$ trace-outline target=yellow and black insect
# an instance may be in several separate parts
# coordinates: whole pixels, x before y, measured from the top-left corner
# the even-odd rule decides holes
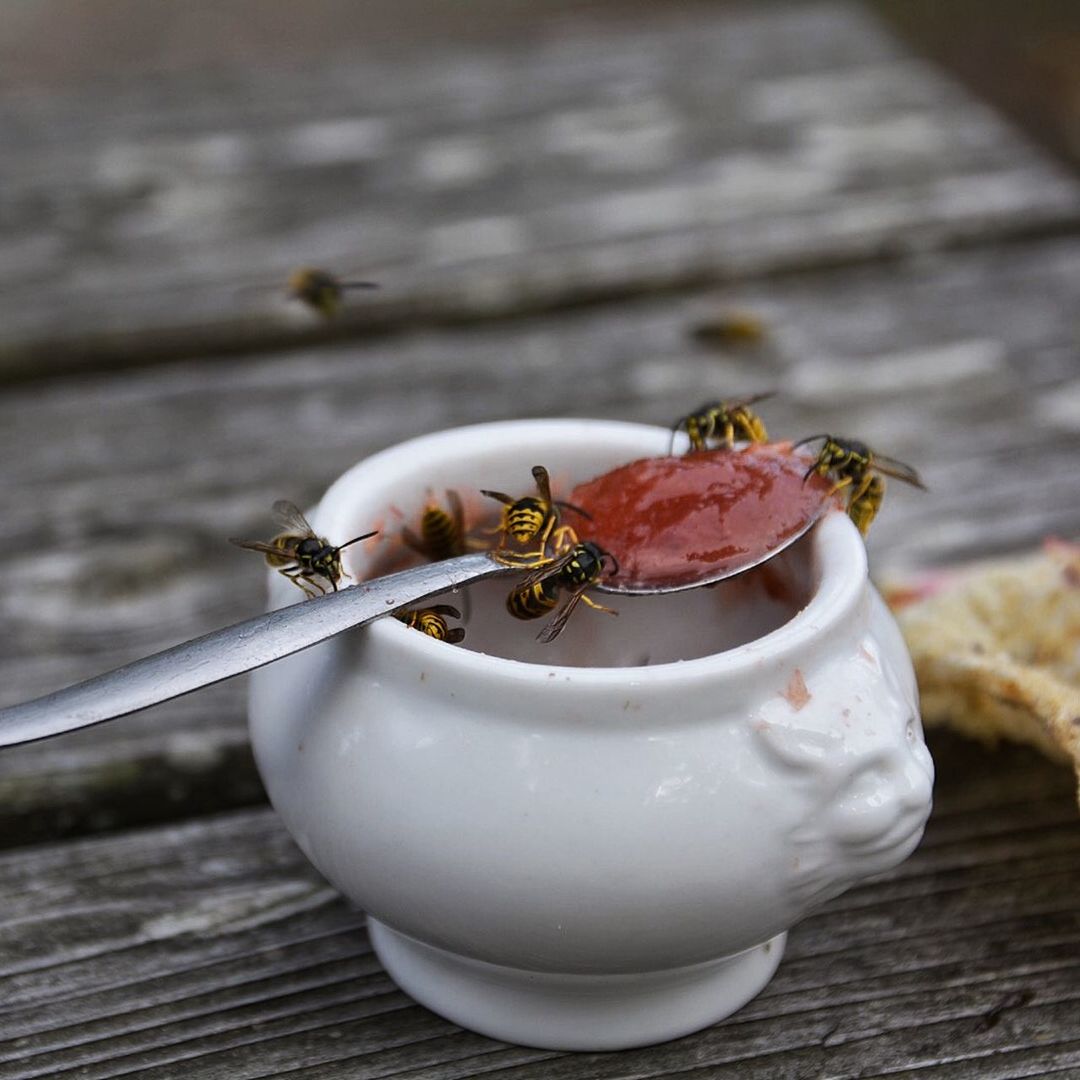
[[[552,641],[561,633],[577,604],[582,601],[596,610],[615,615],[615,611],[595,602],[585,595],[585,591],[599,581],[606,565],[611,564],[610,573],[616,573],[619,567],[615,558],[590,540],[578,543],[565,554],[534,571],[512,590],[507,599],[507,610],[516,618],[526,620],[542,617],[556,608],[561,594],[567,594],[562,607],[548,625],[537,635],[539,640],[545,643]]]
[[[900,461],[875,453],[861,441],[822,434],[803,438],[792,445],[793,449],[818,440],[824,440],[817,457],[804,474],[804,481],[814,474],[834,479],[833,493],[848,488],[848,513],[862,535],[866,535],[882,503],[886,486],[884,476],[893,477],[925,491],[925,486],[914,468]]]
[[[340,554],[343,549],[359,541],[375,536],[376,532],[365,533],[337,546],[330,545],[326,539],[317,535],[301,511],[289,500],[280,500],[274,503],[273,512],[283,530],[268,542],[230,538],[230,542],[240,547],[262,553],[267,563],[301,589],[309,599],[328,590],[321,582],[326,581],[335,593],[342,577],[347,577],[342,568]]]
[[[725,348],[736,348],[742,346],[754,346],[760,344],[766,336],[766,326],[762,319],[751,312],[733,310],[711,317],[701,319],[691,327],[691,337],[704,344]]]
[[[450,643],[459,643],[465,636],[465,630],[460,627],[450,628],[446,620],[447,616],[457,619],[461,619],[461,614],[454,606],[442,604],[426,608],[394,613],[394,617],[408,626],[438,640]]]
[[[763,421],[749,406],[774,395],[774,390],[735,401],[719,401],[705,404],[693,412],[681,418],[673,427],[674,434],[684,429],[690,438],[690,451],[706,450],[710,439],[717,438],[724,448],[732,449],[736,441],[763,443],[769,438]],[[672,450],[675,446],[673,433]]]
[[[330,272],[312,267],[301,267],[290,273],[287,285],[287,293],[290,298],[301,302],[325,318],[331,318],[337,314],[343,304],[345,292],[350,290],[379,288],[376,282],[341,280]]]
[[[558,555],[578,542],[574,530],[568,526],[559,526],[560,507],[570,508],[588,520],[590,516],[578,506],[552,498],[548,471],[544,466],[536,465],[532,469],[539,497],[528,496],[516,499],[501,492],[482,489],[482,494],[502,502],[504,506],[499,527],[500,543],[491,556],[506,565],[532,566],[551,560],[548,553],[549,543]],[[528,549],[523,551],[507,547],[508,542]]]
[[[446,490],[447,509],[432,498],[425,506],[419,522],[419,536],[408,527],[402,528],[402,538],[407,545],[419,554],[432,561],[439,561],[466,553],[466,541],[463,505],[457,491]]]
[[[465,554],[468,549],[462,501],[455,490],[446,490],[446,498],[449,509],[445,508],[432,498],[427,503],[421,515],[419,526],[419,535],[406,526],[402,530],[402,537],[406,545],[422,556],[432,561],[438,561]],[[472,609],[467,592],[462,594],[462,605],[467,619]]]

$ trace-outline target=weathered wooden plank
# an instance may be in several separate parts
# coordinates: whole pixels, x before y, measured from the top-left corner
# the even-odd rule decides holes
[[[95,85],[76,94],[6,93],[0,101],[0,148],[6,165],[0,185],[0,374],[11,377],[315,341],[426,322],[482,318],[960,243],[1074,228],[1080,220],[1080,186],[980,104],[892,42],[865,12],[849,3],[802,5],[639,7],[631,21],[577,12],[537,13],[530,31],[486,42],[425,40],[422,64],[412,52],[360,46],[349,58],[301,68],[243,68]],[[282,280],[289,266],[309,261],[374,274],[386,288],[365,297],[331,328],[293,315],[270,293],[238,293],[236,287]]]
[[[678,1075],[772,1077],[901,1074],[958,1077],[1047,1075],[1079,1064],[1080,922],[1074,900],[1080,881],[1080,838],[1067,773],[1021,749],[996,754],[977,750],[955,737],[938,734],[933,742],[940,763],[962,758],[967,768],[944,770],[938,787],[945,813],[932,817],[925,844],[904,866],[840,897],[795,928],[781,970],[763,994],[724,1024],[656,1049],[601,1055],[563,1055],[513,1048],[462,1031],[413,1004],[390,983],[369,950],[362,922],[306,864],[269,811],[245,811],[175,826],[9,852],[0,864],[0,1079],[51,1077],[110,1078],[132,1073],[152,1078],[365,1077],[465,1078],[491,1072],[512,1080],[621,1079]],[[1017,800],[1017,775],[1022,776],[1031,801]],[[967,778],[979,777],[979,795],[973,798]]]
[[[0,459],[19,465],[0,474],[0,538],[8,554],[0,564],[0,696],[5,704],[39,694],[253,613],[260,607],[262,580],[257,563],[223,542],[223,536],[262,533],[273,498],[313,501],[331,478],[369,452],[421,431],[507,416],[595,415],[665,423],[706,398],[776,387],[781,393],[763,409],[775,435],[835,429],[869,438],[882,449],[920,466],[932,489],[926,496],[894,484],[869,544],[877,568],[961,558],[1039,542],[1044,534],[1080,535],[1080,482],[1074,469],[1080,425],[1064,404],[1077,394],[1077,341],[1073,315],[1080,297],[1080,242],[1064,239],[753,283],[486,326],[402,335],[379,342],[226,363],[214,358],[121,375],[79,378],[12,389],[0,400]],[[98,729],[0,755],[0,833],[8,843],[248,803],[259,796],[243,729],[243,686],[239,681]],[[697,319],[732,307],[758,312],[766,324],[766,342],[754,349],[710,349],[689,334]]]

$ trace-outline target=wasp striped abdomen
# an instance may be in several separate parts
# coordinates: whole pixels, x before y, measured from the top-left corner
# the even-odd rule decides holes
[[[506,605],[510,614],[521,620],[528,620],[541,617],[552,611],[558,602],[560,587],[559,579],[555,577],[544,577],[537,581],[515,588],[507,597]]]
[[[401,531],[405,543],[415,551],[432,561],[447,559],[466,553],[466,542],[463,506],[457,491],[447,490],[446,495],[448,510],[433,499],[426,504],[419,521],[419,536],[407,527]]]

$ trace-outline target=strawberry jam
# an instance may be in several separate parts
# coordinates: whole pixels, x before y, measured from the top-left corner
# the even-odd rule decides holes
[[[739,451],[721,450],[697,452],[678,457],[648,458],[631,462],[576,487],[567,500],[589,513],[591,521],[567,508],[563,517],[583,538],[595,542],[617,559],[619,568],[610,583],[631,591],[687,587],[757,562],[801,532],[831,504],[831,481],[812,474],[803,482],[809,459],[791,453],[790,443],[755,445]]]

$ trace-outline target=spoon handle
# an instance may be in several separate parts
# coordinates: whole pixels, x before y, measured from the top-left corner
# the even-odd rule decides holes
[[[513,568],[497,564],[483,552],[425,565],[368,581],[321,597],[288,606],[218,630],[37,699],[0,710],[0,747],[34,741],[110,720],[171,699],[256,668],[312,646],[328,638],[436,594],[492,576],[513,572]]]

